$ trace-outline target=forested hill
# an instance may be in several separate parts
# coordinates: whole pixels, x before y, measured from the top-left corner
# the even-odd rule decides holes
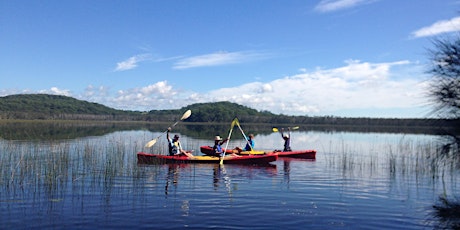
[[[76,99],[71,97],[57,95],[41,94],[20,94],[16,95],[11,95],[3,97],[0,97],[0,119],[78,119],[105,118],[116,115],[125,115],[141,114],[138,112],[117,110],[97,103],[93,103]]]
[[[458,120],[414,119],[380,118],[350,118],[327,116],[318,117],[302,116],[277,115],[267,111],[258,111],[254,109],[234,103],[228,102],[200,103],[190,105],[179,109],[171,110],[154,110],[147,112],[117,110],[100,104],[84,101],[69,97],[63,96],[43,94],[20,94],[0,97],[0,119],[37,120],[93,120],[116,121],[176,122],[186,110],[192,110],[192,115],[185,122],[196,122],[229,123],[236,117],[243,123],[266,124],[290,124],[314,126],[345,126],[352,127],[359,126],[363,127],[370,126],[413,127],[430,127],[437,126],[460,127],[460,121]]]
[[[227,122],[231,121],[236,117],[250,120],[254,122],[262,117],[266,119],[275,117],[277,116],[269,112],[260,112],[254,109],[241,105],[235,103],[227,102],[215,102],[213,103],[198,103],[187,106],[179,110],[153,110],[149,112],[149,115],[161,116],[165,115],[170,116],[176,115],[188,110],[192,111],[193,116],[187,119],[188,122]]]

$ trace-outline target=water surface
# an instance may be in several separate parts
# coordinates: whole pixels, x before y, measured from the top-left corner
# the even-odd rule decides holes
[[[292,149],[314,149],[318,151],[316,160],[282,158],[268,166],[258,166],[198,164],[137,165],[136,154],[139,150],[166,154],[166,142],[162,135],[163,131],[125,130],[100,135],[54,140],[17,140],[0,139],[0,225],[6,229],[75,229],[101,228],[118,229],[175,229],[180,228],[201,229],[212,228],[235,229],[396,229],[433,229],[441,223],[434,215],[432,206],[438,202],[440,197],[452,197],[459,194],[459,172],[454,162],[435,158],[437,136],[418,134],[370,133],[302,131],[292,133]],[[280,149],[283,143],[279,133],[256,134],[256,146],[260,149]],[[199,154],[199,146],[212,144],[213,135],[205,138],[180,133],[183,145]],[[244,144],[240,135],[235,132],[229,146],[240,146]],[[152,149],[144,149],[144,143],[160,135],[158,143]]]

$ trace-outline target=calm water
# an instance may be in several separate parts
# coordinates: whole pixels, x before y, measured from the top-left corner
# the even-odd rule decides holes
[[[140,130],[114,132],[102,135],[59,140],[10,140],[0,139],[0,229],[175,229],[179,228],[200,229],[210,228],[241,229],[434,229],[441,223],[434,215],[432,206],[438,203],[440,196],[450,198],[458,196],[460,184],[459,171],[455,162],[432,157],[438,137],[430,135],[302,131],[292,133],[292,149],[314,149],[318,151],[316,160],[287,159],[281,158],[270,166],[209,165],[203,164],[173,165],[137,165],[136,153],[140,151],[167,152],[163,135],[152,149],[144,149],[143,144],[162,134],[162,130],[155,132]],[[257,149],[281,149],[283,144],[279,133],[268,133],[255,136]],[[199,154],[199,146],[212,144],[213,135],[206,139],[193,137],[180,133],[183,145]],[[235,134],[230,146],[243,146],[241,135]]]

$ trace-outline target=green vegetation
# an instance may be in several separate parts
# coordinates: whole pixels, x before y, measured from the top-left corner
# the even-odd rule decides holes
[[[458,33],[450,37],[437,39],[433,41],[434,49],[429,50],[430,56],[430,63],[432,63],[428,71],[431,75],[431,80],[429,84],[428,96],[434,106],[433,114],[445,119],[449,118],[451,119],[460,120],[460,37]],[[444,194],[440,196],[440,204],[433,206],[437,217],[445,224],[439,228],[448,229],[460,229],[460,203],[458,199],[449,198]],[[457,123],[452,129],[446,130],[443,134],[446,138],[440,149],[441,149],[443,159],[453,159],[458,161],[458,157],[460,157],[460,125]]]
[[[117,110],[100,104],[75,99],[70,97],[54,95],[40,94],[23,94],[0,97],[0,120],[59,120],[100,121],[125,121],[148,122],[176,122],[186,110],[192,110],[192,116],[183,122],[190,123],[215,123],[228,124],[237,116],[241,123],[252,124],[269,124],[275,126],[281,126],[285,124],[300,126],[307,126],[311,127],[326,126],[335,127],[340,126],[355,129],[358,127],[376,127],[380,128],[395,127],[399,129],[416,128],[423,128],[445,130],[449,130],[460,126],[460,119],[407,119],[385,118],[348,118],[328,116],[319,117],[299,116],[277,115],[267,111],[258,111],[254,109],[234,103],[228,102],[202,103],[193,104],[180,109],[170,110],[154,110],[147,112]]]
[[[192,110],[192,116],[186,120],[189,122],[231,122],[236,116],[240,119],[247,119],[252,122],[256,122],[262,117],[264,122],[277,116],[269,112],[260,112],[254,109],[234,103],[228,102],[216,102],[214,103],[198,103],[184,107],[179,111],[177,110],[153,110],[149,112],[149,115],[153,115],[158,116],[163,115],[172,116],[176,116],[181,113],[181,111]]]
[[[74,98],[59,95],[37,94],[19,94],[17,95],[11,95],[3,97],[0,97],[0,119],[22,119],[26,120],[43,119],[47,120],[51,119],[70,120],[97,120],[112,119],[119,120],[122,116],[125,119],[141,115],[140,112],[126,111],[118,110],[96,103],[92,103],[85,101],[78,100]]]

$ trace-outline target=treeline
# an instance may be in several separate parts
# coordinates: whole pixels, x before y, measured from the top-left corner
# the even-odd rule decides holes
[[[259,123],[258,121],[266,120],[271,117],[275,117],[278,116],[269,112],[260,112],[254,109],[241,105],[235,103],[227,102],[215,102],[213,103],[198,103],[187,106],[179,110],[153,110],[149,112],[149,115],[156,117],[159,116],[177,116],[182,111],[184,112],[188,110],[192,110],[192,116],[186,120],[189,122],[207,122],[211,123],[220,122],[231,122],[236,116],[240,119],[246,120],[253,123]]]
[[[299,116],[277,115],[267,111],[258,111],[254,109],[234,103],[228,102],[202,103],[193,104],[176,110],[154,110],[147,112],[117,110],[97,103],[92,103],[65,96],[42,94],[23,94],[19,95],[12,95],[4,97],[0,97],[0,120],[4,120],[8,119],[15,120],[75,120],[108,121],[130,121],[153,122],[176,122],[186,110],[192,110],[192,116],[183,122],[202,123],[230,123],[236,116],[241,123],[258,124],[267,124],[278,125],[283,124],[321,126],[371,126],[412,127],[446,127],[457,131],[460,126],[460,120],[418,119],[376,118],[349,118],[329,116],[316,117],[304,116]]]
[[[3,97],[0,97],[0,119],[37,120],[133,120],[141,118],[141,112],[117,110],[100,104],[75,99],[67,96],[43,94],[20,94],[16,95],[11,95]]]

